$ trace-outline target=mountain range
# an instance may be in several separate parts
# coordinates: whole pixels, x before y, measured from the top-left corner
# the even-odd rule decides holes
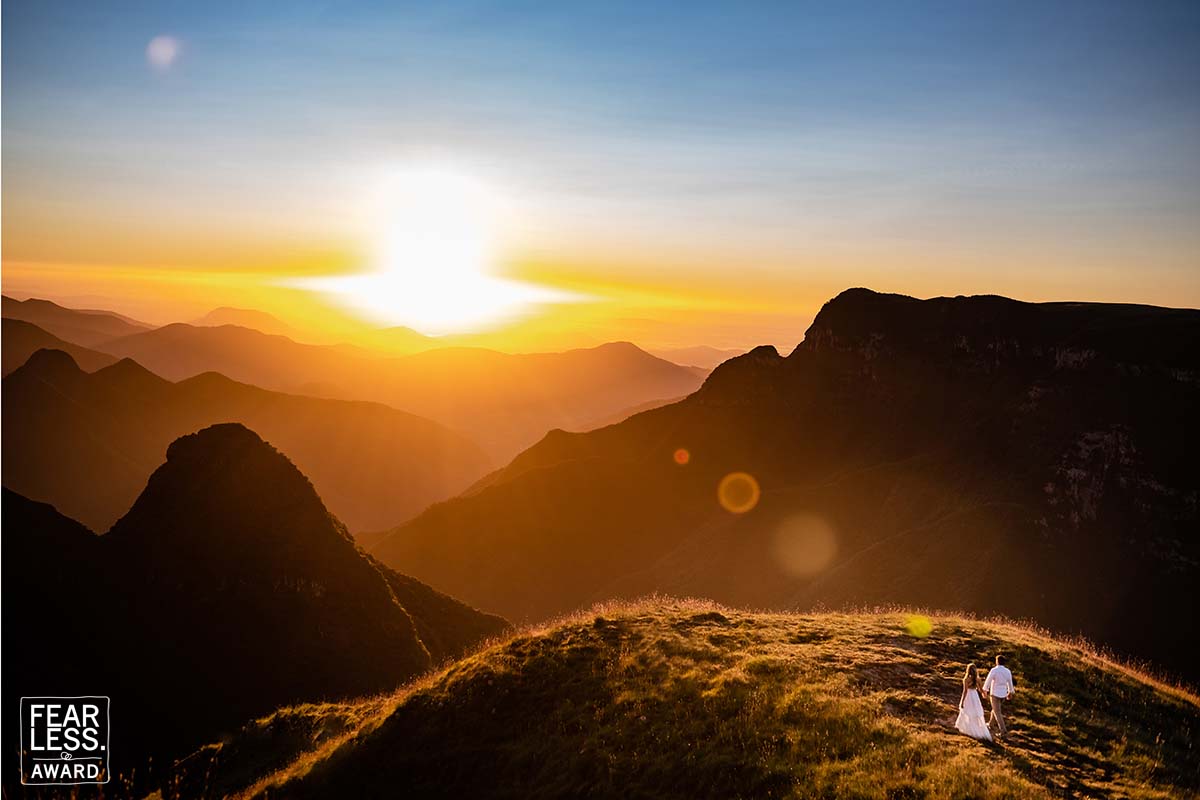
[[[288,459],[242,425],[223,423],[177,439],[128,513],[100,538],[48,506],[4,490],[4,647],[22,657],[5,660],[5,703],[16,706],[15,693],[58,695],[95,693],[98,686],[115,699],[112,754],[114,772],[145,771],[151,757],[164,764],[204,741],[230,733],[249,720],[283,704],[359,696],[390,689],[506,629],[505,620],[479,612],[387,568],[360,550],[302,473]],[[5,740],[16,742],[13,715],[6,715]]]
[[[299,344],[287,338],[236,326],[198,327],[180,323],[106,342],[98,349],[121,358],[131,358],[156,373],[174,381],[211,371],[267,389],[319,396],[380,402],[445,424],[478,443],[493,460],[502,463],[543,436],[550,428],[574,428],[649,400],[682,396],[698,388],[707,372],[661,360],[628,343],[612,343],[593,348],[541,354],[508,354],[480,348],[444,348],[393,358],[372,357],[338,347]]]
[[[490,469],[490,461],[474,443],[436,423],[375,403],[319,399],[268,391],[209,372],[173,384],[126,358],[91,373],[84,372],[66,352],[42,349],[2,382],[4,485],[34,500],[47,502],[96,531],[104,532],[130,508],[174,438],[219,422],[241,422],[261,432],[300,466],[335,513],[355,530],[382,529],[464,489]]]
[[[90,347],[109,340],[151,329],[151,325],[108,311],[66,308],[50,301],[33,298],[22,301],[3,295],[2,302],[2,314],[4,318],[20,320],[35,325],[43,330],[74,344]]]
[[[429,338],[403,327],[361,332],[362,344],[305,344],[295,340],[298,329],[265,312],[227,307],[217,308],[190,324],[176,323],[155,328],[112,312],[68,309],[45,300],[4,298],[4,316],[10,328],[22,321],[43,330],[21,329],[5,347],[4,370],[8,375],[38,349],[51,348],[68,352],[89,371],[127,357],[168,380],[179,381],[212,371],[268,390],[335,399],[378,402],[446,425],[480,445],[495,463],[504,463],[552,429],[587,430],[625,416],[631,410],[685,396],[699,387],[708,371],[707,367],[685,366],[652,355],[626,341],[554,353],[505,353],[460,343],[473,341],[471,337]],[[699,347],[707,363],[718,351]]]
[[[254,329],[266,334],[283,336],[299,341],[305,336],[295,328],[272,314],[258,310],[229,307],[218,307],[189,323],[198,327],[216,327],[231,325]]]
[[[437,505],[383,537],[372,550],[385,563],[514,620],[541,620],[604,599],[661,591],[752,607],[792,608],[901,604],[1032,618],[1194,678],[1198,674],[1190,645],[1197,626],[1189,617],[1162,611],[1189,607],[1200,572],[1200,470],[1194,457],[1200,422],[1200,312],[1139,306],[1077,303],[1024,303],[993,296],[917,299],[856,288],[827,302],[790,356],[764,346],[725,363],[689,398],[589,433],[555,432],[458,498]]]
[[[16,319],[4,318],[2,322],[2,354],[3,373],[5,377],[24,364],[37,350],[48,349],[58,350],[66,353],[86,371],[93,371],[114,363],[117,359],[113,356],[68,342],[53,335],[31,323]]]

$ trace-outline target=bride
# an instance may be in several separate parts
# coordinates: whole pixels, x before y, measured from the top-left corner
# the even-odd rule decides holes
[[[984,712],[980,695],[980,682],[976,666],[970,663],[967,667],[963,680],[963,690],[959,707],[960,711],[955,724],[956,728],[961,732],[977,739],[991,741],[992,737],[984,717]]]

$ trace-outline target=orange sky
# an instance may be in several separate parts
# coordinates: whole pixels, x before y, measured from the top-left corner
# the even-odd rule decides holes
[[[576,302],[535,306],[519,321],[479,330],[472,343],[514,351],[550,350],[627,339],[647,347],[683,347],[701,343],[723,348],[743,348],[772,343],[785,353],[797,344],[820,305],[841,290],[856,285],[923,296],[994,292],[1031,300],[1080,299],[1186,305],[1191,286],[1149,285],[1131,292],[1116,269],[1108,282],[1101,273],[1086,287],[1014,270],[1002,280],[972,280],[970,271],[956,275],[916,269],[897,275],[876,268],[804,269],[804,278],[763,270],[696,270],[694,281],[680,282],[672,265],[578,263],[571,265],[530,260],[512,268],[509,274],[538,284],[561,287],[582,297]],[[260,309],[276,315],[317,342],[355,341],[365,343],[364,326],[373,324],[318,294],[280,285],[280,276],[331,269],[297,258],[263,271],[243,268],[168,268],[34,263],[5,260],[2,283],[6,294],[50,298],[69,306],[107,308],[152,323],[192,320],[219,306]]]
[[[491,16],[373,3],[336,11],[299,3],[244,4],[215,15],[205,5],[114,10],[79,2],[66,14],[54,4],[26,3],[4,9],[3,291],[116,310],[154,323],[193,319],[219,305],[267,310],[319,340],[360,339],[366,326],[407,324],[427,332],[475,334],[474,342],[512,350],[549,350],[622,338],[648,346],[793,347],[824,300],[853,285],[920,296],[993,293],[1029,300],[1084,300],[1200,307],[1200,95],[1195,77],[1200,58],[1177,9],[1151,4],[1027,4],[1018,12],[963,7],[877,6],[869,14],[794,6],[765,11],[740,5],[662,14],[637,3],[496,10]],[[169,52],[148,45],[167,35]]]

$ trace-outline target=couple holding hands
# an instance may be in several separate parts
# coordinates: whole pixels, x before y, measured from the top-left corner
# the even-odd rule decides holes
[[[978,671],[973,663],[968,665],[963,680],[963,689],[959,707],[959,714],[954,726],[961,732],[980,740],[992,741],[993,737],[990,727],[994,722],[998,737],[1004,737],[1007,732],[1004,716],[1004,704],[1015,692],[1012,673],[1005,665],[1005,657],[997,654],[994,665],[980,687]],[[981,692],[990,696],[991,717],[985,720]]]

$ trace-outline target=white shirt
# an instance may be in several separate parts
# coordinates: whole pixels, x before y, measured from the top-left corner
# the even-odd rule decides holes
[[[1006,667],[998,664],[989,671],[983,686],[984,692],[1003,699],[1007,697],[1014,689],[1012,672]]]

